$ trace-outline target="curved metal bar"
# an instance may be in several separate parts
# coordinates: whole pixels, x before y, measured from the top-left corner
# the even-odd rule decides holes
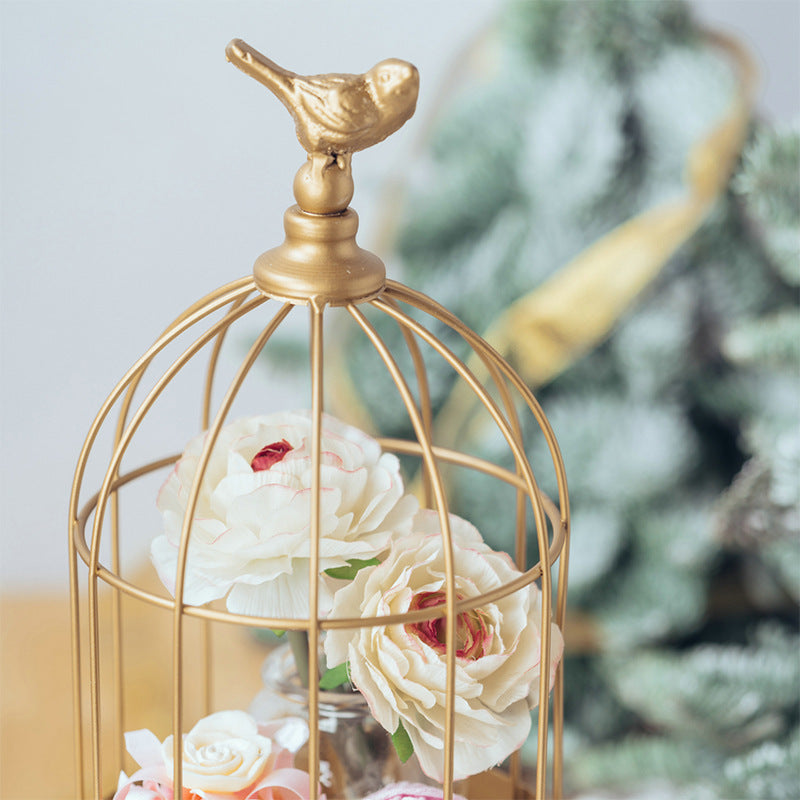
[[[443,322],[462,336],[479,355],[483,353],[492,358],[517,391],[521,394],[544,434],[553,462],[559,489],[559,507],[569,510],[566,479],[561,453],[549,422],[541,406],[530,389],[502,356],[481,337],[465,325],[454,315],[444,307],[429,297],[392,280],[387,280],[386,297],[395,297]]]
[[[552,614],[552,585],[545,517],[535,479],[520,442],[515,439],[505,419],[490,396],[466,365],[424,327],[405,314],[378,298],[371,303],[409,327],[438,352],[470,387],[491,415],[503,434],[515,458],[517,466],[522,470],[529,487],[528,493],[535,517],[540,559],[542,563],[542,582],[541,601],[542,609],[540,637],[541,664],[550,665],[550,622]],[[539,680],[538,744],[537,763],[546,764],[547,732],[547,722],[549,703],[549,683]],[[537,800],[543,800],[546,789],[546,770],[538,770],[537,775]],[[459,321],[456,329],[470,330]]]
[[[121,461],[136,431],[146,415],[165,388],[200,349],[222,330],[228,327],[237,319],[265,302],[268,298],[261,296],[230,312],[194,341],[172,364],[155,384],[133,416],[120,439],[112,455],[98,498],[93,530],[89,567],[91,571],[96,571],[99,561],[99,551],[105,506]]]
[[[399,284],[389,281],[386,290],[398,291],[404,300],[414,307],[432,314],[458,332],[472,345],[476,352],[492,353],[504,373],[523,398],[539,424],[551,455],[558,485],[560,507],[565,539],[565,545],[560,559],[555,618],[563,633],[565,628],[570,528],[570,516],[566,474],[559,446],[549,422],[530,388],[500,355],[484,340],[465,326],[449,311],[426,296]],[[563,758],[563,658],[556,672],[553,701],[554,747],[554,792],[562,786]]]
[[[563,633],[565,624],[570,522],[569,501],[565,469],[559,447],[549,422],[531,390],[505,360],[484,340],[464,325],[449,311],[428,297],[393,281],[387,281],[387,294],[396,294],[404,301],[444,322],[463,337],[476,352],[490,354],[511,383],[523,398],[539,424],[550,452],[557,480],[561,513],[561,526],[564,532],[565,543],[559,564],[559,573],[556,604],[556,621]],[[554,790],[562,785],[563,709],[563,659],[557,670],[554,692]],[[542,735],[540,730],[539,743],[541,747]],[[538,763],[544,763],[540,757]]]
[[[508,387],[502,375],[494,362],[483,354],[479,354],[503,402],[509,423],[515,437],[520,443],[524,444],[521,426],[516,407]],[[525,487],[518,487],[515,498],[515,562],[518,570],[523,573],[526,569],[527,555],[526,500]],[[511,793],[514,798],[522,794],[522,763],[520,750],[514,750],[509,759],[509,773],[511,780]],[[522,477],[522,471],[517,464],[516,471],[518,476]]]
[[[131,367],[106,400],[92,424],[79,456],[70,497],[70,542],[73,538],[79,493],[88,458],[98,433],[110,410],[133,379],[137,379],[141,372],[154,356],[178,335],[199,320],[236,297],[242,290],[243,281],[239,281],[212,294],[210,302],[202,301],[196,305],[196,310],[187,316],[167,333],[162,335],[150,349]],[[92,762],[94,773],[94,793],[96,800],[100,800],[102,788],[99,735],[100,725],[99,702],[99,626],[97,596],[97,575],[98,553],[93,541],[93,552],[89,561],[88,612],[90,648],[89,657],[89,677],[91,694],[92,744]],[[73,664],[80,677],[80,634],[79,591],[76,582],[75,589],[79,592],[72,600],[73,615],[72,630],[74,658]],[[78,713],[82,714],[82,698],[77,697],[75,703]]]
[[[405,324],[437,351],[472,389],[490,413],[503,434],[516,459],[517,464],[524,469],[526,481],[529,485],[531,501],[537,514],[542,510],[537,508],[537,499],[540,493],[521,444],[515,439],[507,422],[498,407],[474,375],[458,357],[420,324],[402,312],[396,310],[379,298],[371,303]],[[548,548],[544,542],[540,540],[540,551],[547,552]],[[546,530],[542,516],[540,530]]]
[[[213,673],[212,642],[213,634],[209,620],[202,620],[200,633],[201,639],[200,647],[203,654],[204,671],[203,675],[204,697],[204,715],[208,717],[213,706]],[[224,327],[216,337],[209,359],[203,393],[203,405],[201,415],[201,429],[205,430],[209,427],[211,399],[213,386],[213,382],[219,357],[228,329]],[[234,311],[245,301],[247,294],[233,302],[229,311]]]
[[[520,442],[524,443],[523,435],[518,413],[508,386],[495,362],[485,354],[475,351],[482,361],[499,393],[504,405],[509,423],[515,436]],[[522,572],[526,571],[527,553],[526,497],[523,486],[517,488],[515,508],[515,562],[518,569]],[[516,749],[511,755],[509,761],[509,773],[511,780],[511,793],[514,798],[523,793],[521,751]],[[516,468],[517,475],[523,475],[518,464]],[[560,796],[554,784],[554,797]],[[553,549],[551,545],[551,564],[554,560]],[[557,704],[556,697],[554,696],[554,711]],[[554,531],[561,527],[554,525]],[[546,495],[539,495],[543,500]],[[559,743],[556,738],[556,748]]]
[[[215,340],[209,360],[204,387],[203,400],[203,404],[201,416],[201,429],[205,430],[209,427],[210,419],[210,407],[213,382],[219,357],[228,329],[228,327],[221,329]],[[243,295],[231,304],[230,312],[234,311],[242,305],[248,295]]]
[[[402,326],[398,326],[400,329],[413,363],[416,377],[419,397],[419,406],[421,413],[421,418],[429,440],[433,442],[433,422],[432,407],[426,369],[420,348],[416,339],[409,330]],[[433,501],[432,488],[429,475],[423,471],[423,489],[425,506],[430,507]],[[386,299],[397,308],[397,302],[390,298]]]
[[[242,295],[251,292],[254,286],[252,277],[234,282],[223,288],[228,291],[219,290],[208,295],[208,302],[195,303],[191,314],[185,313],[178,321],[168,328],[125,374],[103,404],[91,425],[80,454],[76,468],[70,500],[70,521],[75,520],[79,501],[79,494],[88,458],[98,433],[110,410],[130,384],[158,353],[179,335],[200,320]]]
[[[182,699],[183,681],[182,658],[184,604],[183,595],[190,533],[201,487],[212,451],[216,443],[221,427],[246,376],[269,339],[294,306],[286,302],[252,345],[229,387],[211,426],[208,431],[189,493],[181,533],[176,570],[175,599],[173,614],[173,725],[174,793],[178,798],[182,795]],[[259,297],[258,302],[264,301],[267,297]],[[246,313],[240,309],[235,313]]]
[[[445,613],[446,680],[444,756],[443,773],[443,793],[445,800],[453,800],[453,755],[455,736],[455,667],[457,611],[454,578],[454,551],[448,513],[447,499],[438,465],[434,456],[432,444],[404,377],[384,343],[359,309],[353,305],[348,305],[348,310],[372,343],[388,370],[402,398],[422,451],[426,468],[430,476],[440,522],[445,566]],[[377,306],[379,301],[371,301]]]
[[[232,614],[202,607],[189,606],[184,609],[185,614],[193,617],[247,626],[291,630],[307,630],[309,620],[298,618],[266,618]],[[443,612],[434,608],[392,616],[327,619],[319,621],[321,630],[343,627],[367,627],[379,625],[420,622],[441,617]],[[525,488],[519,476],[476,458],[434,446],[433,451],[436,459],[482,471],[519,488]],[[169,611],[174,611],[174,600],[153,594],[126,581],[102,565],[98,565],[98,578],[132,597]],[[537,580],[541,575],[541,564],[537,564],[513,584],[493,592],[458,601],[456,607],[459,614],[503,597]],[[75,552],[88,564],[90,553],[82,534],[86,523],[97,503],[98,493],[85,504],[76,521],[76,535],[73,541]],[[550,549],[551,563],[558,557],[564,542],[564,529],[559,527],[559,512],[554,503],[542,493],[541,499],[551,524],[556,531]],[[144,466],[117,479],[111,489],[116,490],[147,473],[172,465],[181,456],[173,455]],[[422,451],[419,443],[384,439],[379,441],[385,449],[419,455]]]
[[[121,629],[120,593],[112,593],[111,597],[113,670],[116,678],[115,729],[115,740],[118,750],[118,763],[121,769],[124,759],[124,713],[122,688],[124,684]],[[229,326],[237,317],[232,315],[247,298],[249,293],[243,295],[233,302],[221,324],[211,330],[218,331],[212,352],[205,386],[202,430],[208,427],[207,417],[212,378],[220,350]],[[124,435],[128,415],[135,393],[150,362],[144,364],[131,382],[122,400],[115,433],[114,448],[119,447]],[[119,552],[119,501],[117,493],[112,491],[109,498],[111,509],[110,517],[111,529],[111,570],[120,575]],[[205,676],[206,714],[210,713],[211,702],[209,685],[210,663],[210,635],[208,623],[204,621],[202,630],[203,648],[206,653],[206,672]],[[162,333],[167,333],[188,315],[184,311]],[[112,477],[119,477],[118,466]]]

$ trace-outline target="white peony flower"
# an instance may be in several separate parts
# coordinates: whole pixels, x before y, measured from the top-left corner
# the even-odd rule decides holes
[[[205,473],[191,530],[183,601],[196,606],[227,595],[227,608],[234,613],[288,618],[308,616],[311,488],[311,419],[307,413],[281,413],[238,420],[222,428]],[[382,452],[377,442],[361,431],[325,415],[322,434],[319,561],[321,571],[344,566],[352,559],[368,560],[384,554],[394,536],[408,532],[418,502],[405,493],[396,456]],[[152,541],[151,556],[162,582],[174,593],[180,533],[189,493],[206,437],[204,433],[192,440],[159,493],[158,506],[163,515],[164,533]],[[330,607],[333,581],[325,576],[320,583],[320,611],[325,614]]]
[[[524,743],[531,726],[530,709],[539,701],[541,600],[537,586],[530,585],[504,598],[461,614],[457,622],[456,647],[454,779],[460,780],[498,764]],[[364,695],[374,716],[387,731],[394,733],[402,723],[427,776],[443,781],[446,682],[445,621],[441,618],[419,623],[327,631],[324,650],[330,667],[348,661],[351,681]],[[440,605],[445,603],[445,563],[438,514],[425,510],[416,515],[412,534],[398,542],[380,565],[361,570],[352,582],[336,592],[331,617],[380,616]],[[490,550],[472,524],[451,514],[450,521],[454,545],[455,588],[458,599],[473,597],[510,582],[520,574],[507,554]],[[551,686],[563,649],[562,635],[556,625],[551,625],[551,657],[548,670]]]
[[[268,769],[273,752],[272,741],[258,733],[258,727],[254,719],[243,711],[222,711],[201,719],[183,739],[183,785],[190,790],[230,794],[251,787]],[[167,772],[171,773],[173,769],[173,737],[169,735],[162,745],[162,752]]]

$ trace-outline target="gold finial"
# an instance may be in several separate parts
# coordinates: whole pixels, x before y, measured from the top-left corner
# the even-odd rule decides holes
[[[298,203],[303,210],[319,214],[336,213],[345,209],[352,196],[351,158],[353,153],[378,143],[400,128],[414,113],[419,89],[418,70],[408,62],[388,58],[361,75],[337,74],[301,76],[282,68],[240,39],[233,39],[226,48],[227,58],[237,67],[267,87],[288,109],[295,121],[297,137],[310,158],[297,175],[294,188]],[[338,171],[330,170],[336,164]]]
[[[294,178],[294,193],[298,205],[289,208],[284,215],[285,240],[281,245],[262,254],[253,265],[256,285],[268,296],[294,303],[342,305],[370,300],[382,293],[386,284],[385,266],[377,256],[359,247],[355,240],[359,216],[348,206],[353,194],[351,155],[381,141],[402,126],[415,110],[419,86],[418,70],[409,63],[395,59],[383,61],[361,75],[339,74],[301,76],[284,69],[239,39],[233,39],[226,49],[227,58],[238,68],[269,88],[288,109],[295,120],[298,139],[309,156]]]

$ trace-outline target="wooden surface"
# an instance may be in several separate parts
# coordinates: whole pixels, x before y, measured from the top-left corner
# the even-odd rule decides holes
[[[0,599],[0,799],[5,800],[74,800],[72,687],[69,603],[67,596],[3,595]],[[124,607],[126,684],[136,688],[125,695],[129,715],[124,727],[129,730],[147,726],[163,740],[169,733],[171,709],[170,673],[171,614],[130,600]],[[260,666],[269,650],[241,628],[221,624],[214,626],[214,708],[246,708],[261,686]],[[199,671],[189,664],[187,695],[199,696]],[[186,711],[188,725],[202,715],[200,701],[189,700]],[[104,778],[114,789],[116,785],[116,772],[110,756]],[[198,632],[187,630],[190,659]],[[104,755],[115,746],[111,743],[103,745]],[[110,714],[110,708],[105,708],[104,719]]]
[[[68,596],[6,595],[0,596],[0,800],[74,800],[74,771],[71,642]],[[171,614],[126,598],[123,605],[125,685],[125,730],[147,727],[163,740],[171,731]],[[261,686],[260,667],[270,649],[241,627],[217,623],[213,628],[213,710],[240,708],[246,710]],[[191,664],[199,650],[199,621],[187,619],[186,722],[187,728],[203,715],[200,667]],[[508,778],[494,771],[471,779],[465,793],[472,800],[492,800],[509,796]],[[103,739],[104,785],[111,794],[116,786],[115,741],[110,700],[102,706],[106,733]],[[109,633],[108,596],[101,597],[101,636]],[[100,655],[106,665],[111,661],[107,648]],[[125,767],[129,772],[135,767],[129,759]]]

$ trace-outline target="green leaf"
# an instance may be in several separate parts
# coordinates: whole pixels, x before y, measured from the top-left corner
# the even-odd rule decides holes
[[[349,666],[346,661],[335,667],[328,669],[322,676],[319,682],[319,688],[323,690],[332,690],[344,684],[349,682]]]
[[[270,629],[270,630],[275,636],[279,638],[284,636],[287,632],[285,630],[277,629]]]
[[[378,565],[381,562],[376,558],[366,560],[358,559],[347,559],[348,566],[340,567],[335,567],[325,570],[325,574],[337,579],[348,580],[352,580],[360,570],[368,566]]]
[[[413,745],[408,734],[403,725],[402,720],[400,720],[396,731],[391,735],[391,739],[398,756],[403,764],[406,762],[414,752]]]

